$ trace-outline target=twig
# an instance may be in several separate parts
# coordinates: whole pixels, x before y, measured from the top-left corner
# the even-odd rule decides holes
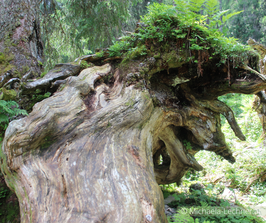
[[[255,74],[261,78],[265,83],[266,81],[266,76],[260,73],[255,70],[254,70],[248,66],[246,65],[245,65],[241,67],[243,69],[251,72]]]

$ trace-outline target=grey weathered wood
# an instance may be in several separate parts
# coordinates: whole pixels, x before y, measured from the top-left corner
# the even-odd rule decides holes
[[[189,168],[200,171],[202,167],[194,158],[195,153],[200,150],[213,151],[231,162],[235,161],[221,131],[220,114],[225,116],[238,137],[244,141],[244,137],[229,107],[216,99],[220,95],[233,92],[254,94],[264,90],[266,83],[256,75],[243,69],[229,69],[237,75],[232,75],[232,80],[228,81],[228,71],[226,65],[218,67],[210,63],[204,68],[209,71],[198,77],[197,68],[191,71],[187,63],[174,59],[162,67],[163,59],[151,57],[146,59],[140,58],[118,66],[114,63],[103,64],[82,70],[78,76],[68,76],[57,92],[50,97],[34,105],[33,110],[28,117],[13,121],[8,126],[3,143],[1,168],[8,186],[15,191],[20,203],[21,222],[86,222],[90,223],[99,222],[152,222],[159,223],[167,221],[164,211],[163,195],[158,184],[178,183]],[[55,79],[48,81],[50,85]]]

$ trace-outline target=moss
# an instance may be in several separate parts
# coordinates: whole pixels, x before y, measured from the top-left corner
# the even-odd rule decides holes
[[[61,84],[58,89],[57,91],[62,91],[66,86],[66,84]]]
[[[178,52],[181,54],[179,54],[174,50],[168,53],[163,54],[161,57],[163,59],[164,63],[167,63],[169,67],[180,66],[181,66],[182,62],[182,58],[186,58],[186,56],[185,52]]]
[[[0,64],[6,63],[5,62],[5,55],[4,54],[0,52]]]
[[[104,51],[99,51],[101,52],[96,52],[95,56],[96,54],[96,57],[101,58],[104,56]]]
[[[29,68],[30,69],[28,65],[26,65],[22,67],[22,73],[25,74],[28,70],[29,72]]]
[[[125,58],[123,59],[122,63],[124,63],[133,59],[135,59],[145,55],[147,55],[147,49],[145,45],[138,45],[138,46],[132,49],[125,54]]]
[[[48,72],[49,71],[45,71],[43,72],[42,72],[40,76],[41,78],[45,76]]]
[[[156,53],[156,55],[155,53],[153,57],[156,59],[158,59],[162,56],[161,55],[160,53]]]
[[[139,81],[139,82],[135,84],[134,88],[137,89],[142,89],[146,86],[145,85],[143,82]]]
[[[40,146],[40,150],[43,150],[48,148],[58,140],[52,139],[50,138],[52,137],[47,136],[43,141],[42,145]]]
[[[5,67],[3,71],[3,73],[5,73],[11,70],[13,70],[11,69],[15,67],[15,66],[11,64],[9,64],[6,66]]]
[[[94,64],[90,62],[88,64],[86,61],[82,60],[80,65],[80,69],[82,70],[87,68],[95,66],[94,65]]]
[[[58,73],[62,71],[61,69],[56,69],[52,70],[52,72]]]
[[[17,96],[17,92],[14,90],[13,89],[9,90],[8,90],[4,88],[2,88],[3,95],[2,99],[7,101],[8,100],[15,100]]]
[[[9,49],[5,48],[4,50],[4,54],[2,51],[0,54],[0,75],[1,75],[7,72],[15,67],[15,66],[9,63],[11,61],[14,59],[14,55],[9,52]]]
[[[5,64],[13,60],[15,56],[7,50],[5,48],[4,52],[6,53],[0,53],[0,64]]]

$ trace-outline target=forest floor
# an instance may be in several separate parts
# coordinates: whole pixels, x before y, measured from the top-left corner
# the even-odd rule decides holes
[[[205,151],[198,152],[195,157],[200,164],[204,167],[204,171],[198,172],[191,170],[183,177],[181,185],[177,187],[175,184],[161,186],[166,200],[170,213],[172,208],[177,208],[179,212],[176,219],[172,218],[172,222],[185,222],[184,219],[188,222],[228,222],[226,223],[235,222],[266,222],[266,158],[265,141],[262,136],[262,128],[257,113],[252,108],[252,103],[255,97],[251,95],[229,94],[220,98],[224,102],[231,107],[243,132],[246,137],[246,141],[241,141],[236,137],[223,117],[222,118],[222,130],[225,134],[226,140],[231,149],[236,160],[235,164],[231,164],[219,156],[211,152]],[[205,215],[196,214],[203,209],[205,210]],[[223,210],[221,215],[216,213]],[[210,214],[210,210],[217,214]],[[255,216],[261,216],[261,219]]]
[[[4,177],[0,172],[0,223],[18,223],[20,222],[20,218],[19,205],[18,200],[15,194],[11,191],[10,190],[5,183],[4,178]]]

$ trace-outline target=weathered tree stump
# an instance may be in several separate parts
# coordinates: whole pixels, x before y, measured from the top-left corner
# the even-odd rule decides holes
[[[180,51],[180,39],[171,40],[166,47],[160,47],[155,41],[145,42],[150,48],[149,54],[121,62],[121,58],[108,59],[108,53],[102,57],[92,56],[84,57],[79,60],[94,62],[97,66],[82,70],[78,76],[71,76],[64,80],[58,90],[50,97],[36,104],[28,117],[11,122],[6,132],[2,148],[2,158],[1,167],[8,185],[16,192],[20,204],[21,222],[122,222],[168,222],[164,213],[163,197],[158,184],[178,183],[187,170],[191,168],[199,171],[203,168],[194,158],[195,153],[200,150],[212,151],[233,163],[234,158],[225,141],[220,122],[220,114],[224,115],[239,139],[246,140],[228,106],[217,99],[221,95],[234,92],[249,94],[255,94],[266,88],[265,76],[255,69],[259,59],[252,52],[245,66],[237,68],[229,61],[218,66],[219,55],[211,60],[209,51]],[[41,86],[50,86],[51,82],[59,79],[50,77],[37,81],[31,86],[29,82],[25,85],[29,89]],[[200,55],[201,61],[195,63],[188,58],[189,54]]]

